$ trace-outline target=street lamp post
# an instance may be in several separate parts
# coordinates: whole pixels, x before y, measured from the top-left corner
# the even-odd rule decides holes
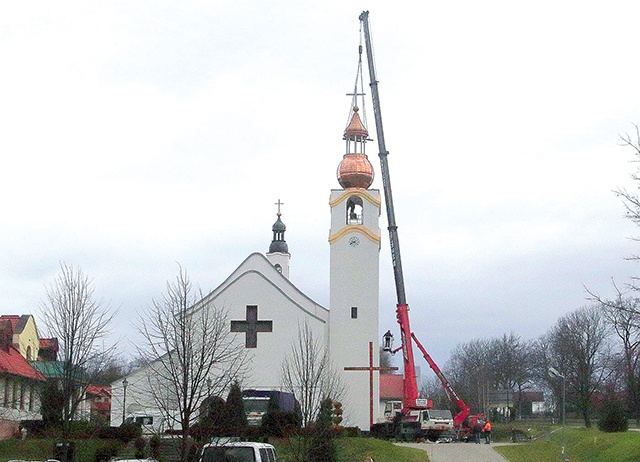
[[[125,421],[126,407],[126,395],[128,383],[127,379],[125,378],[122,383],[123,385],[123,400],[122,419],[122,420],[123,425]]]
[[[565,460],[565,444],[564,437],[565,439],[564,430],[566,423],[566,380],[565,376],[561,374],[553,367],[549,367],[548,372],[551,377],[556,378],[562,379],[562,439],[561,456],[561,460]]]

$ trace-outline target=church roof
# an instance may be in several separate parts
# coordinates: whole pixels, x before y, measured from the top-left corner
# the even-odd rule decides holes
[[[256,252],[251,254],[216,288],[203,299],[204,302],[212,301],[221,296],[232,286],[248,275],[257,275],[270,283],[276,290],[281,292],[284,296],[293,302],[299,309],[324,322],[328,322],[329,316],[329,310],[320,305],[305,294],[285,277],[277,271],[268,259],[261,253]]]

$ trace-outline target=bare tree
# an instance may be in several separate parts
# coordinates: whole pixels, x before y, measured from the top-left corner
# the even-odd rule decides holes
[[[486,339],[474,339],[467,342],[459,344],[453,350],[447,369],[449,370],[449,379],[453,384],[455,390],[472,410],[473,413],[480,412],[485,412],[487,408],[487,391],[490,385],[491,373],[490,364],[491,360],[489,352],[490,340]]]
[[[434,409],[450,409],[454,415],[460,410],[456,409],[451,400],[445,391],[439,378],[432,375],[428,378],[421,378],[419,386],[419,393],[421,397],[432,400]]]
[[[75,269],[72,265],[60,263],[61,273],[46,290],[46,298],[41,304],[41,311],[48,335],[57,338],[60,346],[59,354],[59,383],[64,401],[62,418],[63,422],[63,436],[68,436],[71,421],[76,417],[80,406],[85,400],[87,387],[101,367],[110,357],[115,347],[105,348],[103,342],[109,333],[109,326],[115,313],[104,306],[102,300],[94,300],[94,284],[79,268]]]
[[[613,192],[621,198],[626,209],[626,217],[640,227],[640,198],[637,191],[630,191],[624,188],[619,188]],[[633,136],[626,133],[620,136],[620,145],[631,147],[634,152],[635,158],[632,162],[636,163],[640,162],[640,127],[634,123],[635,133]],[[635,172],[631,174],[631,178],[636,181],[640,181],[640,167]],[[628,258],[634,260],[640,260],[640,255],[634,254]],[[639,241],[640,237],[635,237],[634,240]]]
[[[344,393],[344,385],[337,371],[332,368],[328,350],[322,340],[314,336],[311,328],[305,323],[298,326],[298,334],[297,339],[292,346],[290,353],[285,356],[282,365],[282,382],[285,389],[293,394],[300,404],[302,416],[302,424],[304,428],[314,421],[318,415],[322,399],[330,398],[335,401],[342,401]]]
[[[522,392],[527,388],[532,378],[532,365],[530,359],[530,345],[522,341],[519,336],[512,333],[505,334],[500,338],[492,339],[489,346],[490,364],[490,376],[493,387],[499,390],[506,390],[507,406],[509,409],[509,418],[513,419],[515,415],[511,414],[512,406],[516,408],[517,414],[521,416],[522,410]],[[515,394],[512,402],[509,397]]]
[[[477,412],[485,412],[498,398],[505,403],[508,411],[504,416],[510,418],[514,416],[512,411],[515,406],[521,412],[520,400],[521,392],[526,389],[531,379],[530,345],[522,340],[514,332],[497,338],[485,339],[476,339],[458,345],[453,351],[449,365],[453,382],[458,393],[463,396],[468,405]]]
[[[92,369],[96,371],[92,383],[96,385],[108,385],[121,379],[130,373],[132,369],[129,365],[129,363],[127,359],[121,355],[114,353],[111,357],[97,365],[93,366]]]
[[[193,289],[186,272],[181,268],[174,282],[167,282],[167,290],[160,300],[155,300],[139,322],[139,330],[145,340],[145,345],[139,349],[139,356],[148,359],[147,372],[148,385],[155,403],[167,421],[173,423],[182,430],[181,460],[186,461],[188,457],[186,438],[190,427],[198,418],[200,405],[205,397],[220,395],[235,381],[242,377],[247,360],[245,347],[235,340],[235,335],[230,332],[227,311],[213,304],[203,297],[201,291]]]
[[[565,377],[567,400],[571,400],[581,414],[587,427],[591,427],[592,405],[593,394],[599,391],[610,373],[611,358],[608,347],[607,341],[609,333],[605,319],[598,304],[583,307],[560,318],[547,334],[543,342],[544,346],[544,360],[539,363],[545,369],[538,372],[543,376],[551,365]]]
[[[620,345],[618,363],[626,397],[630,415],[640,422],[640,299],[632,297],[626,297],[617,289],[618,295],[615,300],[599,300],[604,315],[616,336]]]

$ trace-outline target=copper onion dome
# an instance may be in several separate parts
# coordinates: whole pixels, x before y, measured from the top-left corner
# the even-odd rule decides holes
[[[353,145],[356,150],[359,148],[361,152],[347,152],[338,166],[337,177],[339,184],[344,188],[360,188],[367,189],[371,186],[374,176],[373,168],[367,157],[364,153],[364,145],[368,136],[368,133],[359,116],[358,111],[358,106],[353,106],[353,116],[344,133],[344,138],[347,142],[349,149]]]
[[[368,189],[372,184],[374,175],[372,166],[365,154],[353,154],[345,154],[338,167],[337,176],[338,181],[343,188],[359,188]]]

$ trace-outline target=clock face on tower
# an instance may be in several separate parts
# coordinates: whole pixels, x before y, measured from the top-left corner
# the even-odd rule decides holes
[[[349,245],[352,247],[356,247],[359,245],[360,241],[358,237],[351,237],[349,240]]]

